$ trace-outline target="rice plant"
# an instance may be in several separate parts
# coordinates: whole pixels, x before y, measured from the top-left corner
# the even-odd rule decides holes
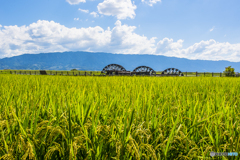
[[[48,160],[61,159],[130,159],[134,160],[151,159],[204,159],[211,158],[209,152],[240,152],[240,126],[239,121],[240,114],[239,110],[240,104],[240,78],[206,77],[109,77],[90,77],[23,75],[0,75],[0,159],[44,159]],[[226,160],[226,157],[219,157]]]

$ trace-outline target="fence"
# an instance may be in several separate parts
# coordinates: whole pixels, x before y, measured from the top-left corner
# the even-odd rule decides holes
[[[221,72],[183,72],[184,76],[189,77],[226,77],[226,75]],[[232,76],[234,77],[239,77],[238,71],[235,75]]]
[[[48,70],[50,71],[46,71],[46,75],[53,75],[70,76],[106,76],[100,72],[102,71],[54,71]],[[184,77],[225,77],[225,75],[221,72],[182,72],[184,75]],[[8,74],[25,75],[41,75],[39,70],[2,70],[1,69],[0,74]],[[232,77],[240,77],[240,75],[237,71],[236,74]],[[163,72],[158,71],[157,72],[156,76],[161,76],[161,73]],[[167,76],[172,76],[171,74],[169,75],[164,75]],[[152,76],[154,76],[153,74]]]
[[[44,75],[54,75],[71,76],[98,76],[102,75],[100,71],[46,71],[46,74]],[[3,74],[8,74],[25,75],[43,75],[43,71],[42,73],[40,70],[33,70],[35,71],[31,70],[1,70],[0,73]]]

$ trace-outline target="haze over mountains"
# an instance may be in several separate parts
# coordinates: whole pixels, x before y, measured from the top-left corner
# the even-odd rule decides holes
[[[152,68],[156,71],[162,71],[168,68],[177,68],[183,72],[187,71],[190,72],[223,72],[227,66],[232,66],[236,72],[240,71],[240,62],[219,61],[197,60],[190,60],[183,58],[168,57],[164,56],[150,55],[139,55],[119,54],[103,53],[83,52],[79,51],[77,52],[63,52],[32,54],[26,54],[18,56],[7,58],[0,59],[0,69],[15,69],[34,70],[38,70],[42,69],[47,70],[69,70],[73,69],[84,70],[101,71],[106,65],[114,63],[117,64],[122,65],[126,70],[131,71],[137,67],[143,65],[148,66]]]

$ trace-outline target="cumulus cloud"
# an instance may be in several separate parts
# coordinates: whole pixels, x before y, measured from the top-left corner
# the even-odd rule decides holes
[[[78,21],[80,19],[78,18],[74,18],[75,21]]]
[[[78,10],[85,13],[89,13],[89,10],[80,9],[80,7]]]
[[[137,35],[134,31],[135,27],[133,26],[122,25],[120,21],[116,21],[116,25],[111,31],[110,28],[106,30],[98,26],[94,27],[82,28],[68,28],[58,23],[51,21],[40,20],[35,23],[33,23],[28,26],[5,26],[3,30],[0,29],[0,58],[13,56],[20,55],[26,53],[43,53],[52,52],[75,51],[102,51],[115,53],[134,54],[149,53],[153,53],[154,39],[147,39],[147,37]]]
[[[0,25],[0,29],[2,27],[1,23]]]
[[[74,5],[81,3],[85,3],[87,1],[85,0],[66,0],[69,4]]]
[[[104,31],[100,26],[85,28],[79,28],[81,29],[73,28],[68,28],[52,21],[44,21],[39,20],[37,23],[33,23],[28,26],[5,26],[4,29],[0,30],[0,57],[8,57],[22,54],[27,53],[39,53],[54,52],[58,51],[59,52],[73,50],[73,51],[80,50],[87,50],[90,46],[90,48],[94,46],[96,48],[106,45],[110,38],[110,31]]]
[[[156,37],[149,39],[147,37],[138,35],[139,34],[134,33],[134,30],[137,28],[134,26],[122,25],[120,20],[117,20],[114,27],[111,32],[111,40],[109,46],[109,50],[113,52],[114,53],[136,54],[154,54],[155,50],[154,45]]]
[[[125,19],[129,17],[129,18],[134,19],[136,14],[134,10],[137,8],[131,0],[104,0],[103,2],[98,4],[97,9],[98,7],[98,12],[101,14],[109,16],[116,16],[118,20],[119,19]]]
[[[154,6],[152,5],[158,3],[156,2],[161,2],[161,0],[141,0],[142,2],[148,4],[150,6]]]
[[[240,43],[235,44],[231,44],[227,42],[221,43],[211,39],[207,41],[201,41],[183,49],[183,41],[182,39],[175,41],[169,38],[165,38],[161,40],[156,41],[157,37],[148,38],[135,33],[136,26],[129,26],[123,23],[119,20],[115,21],[115,25],[111,30],[109,27],[105,30],[99,26],[84,28],[69,28],[53,21],[40,20],[35,23],[33,23],[28,26],[5,26],[0,29],[0,58],[9,57],[29,53],[33,54],[38,53],[73,51],[85,51],[104,52],[130,54],[148,54],[169,56],[192,59],[213,60],[226,60],[234,62],[240,62]]]
[[[240,43],[235,44],[231,44],[227,42],[221,43],[215,41],[215,40],[211,39],[207,41],[202,41],[198,43],[196,43],[189,47],[184,49],[182,47],[183,40],[177,40],[179,41],[175,42],[174,43],[172,39],[164,38],[164,39],[158,42],[157,45],[156,54],[161,55],[169,56],[171,57],[175,57],[186,58],[196,60],[196,59],[205,60],[226,60],[234,62],[240,62]]]
[[[164,39],[159,41],[157,44],[157,48],[156,52],[158,53],[162,53],[162,54],[169,51],[176,51],[181,49],[182,47],[183,40],[181,39],[176,42],[173,42],[173,39],[165,38]]]
[[[99,16],[96,12],[92,12],[89,14],[96,18],[96,17],[100,17]]]

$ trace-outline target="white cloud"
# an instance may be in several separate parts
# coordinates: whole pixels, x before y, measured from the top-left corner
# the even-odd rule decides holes
[[[28,26],[23,26],[19,27],[15,25],[16,26],[5,26],[5,28],[0,31],[0,57],[9,57],[26,53],[35,53],[58,52],[67,51],[74,50],[72,51],[81,50],[86,50],[89,48],[94,48],[97,50],[108,43],[109,43],[111,32],[106,30],[105,32],[100,26],[85,28],[79,28],[81,29],[73,28],[68,28],[52,21],[39,20],[37,23],[33,23]]]
[[[154,48],[155,38],[150,39],[150,40],[146,37],[134,33],[134,29],[137,27],[132,26],[122,25],[120,21],[118,21],[114,24],[116,25],[112,30],[109,28],[106,30],[98,26],[94,27],[82,28],[68,28],[53,21],[38,20],[37,23],[33,23],[28,26],[7,26],[2,30],[0,30],[0,58],[7,57],[29,53],[43,53],[52,52],[75,51],[97,51],[128,54],[138,54],[147,53],[154,54]]]
[[[213,60],[226,60],[234,62],[240,62],[240,43],[235,44],[231,44],[227,42],[220,43],[212,39],[196,43],[189,47],[183,48],[183,41],[182,39],[175,41],[173,39],[165,38],[156,42],[156,37],[149,38],[139,35],[134,32],[136,28],[135,26],[129,26],[125,24],[122,24],[120,20],[117,20],[114,28],[110,29],[109,27],[105,30],[99,26],[84,28],[68,28],[58,23],[51,21],[40,20],[35,23],[33,23],[28,26],[5,26],[0,29],[0,58],[14,56],[28,53],[32,54],[39,53],[73,51],[85,51],[104,52],[130,54],[147,54],[160,55],[192,59]]]
[[[78,18],[74,18],[75,21],[78,21],[80,19]]]
[[[89,13],[89,10],[80,9],[80,7],[78,10],[85,13]]]
[[[158,3],[156,2],[161,2],[161,0],[141,0],[142,2],[148,4],[150,6],[154,6],[152,5]]]
[[[114,27],[111,32],[111,40],[109,46],[109,50],[114,53],[136,54],[154,54],[155,50],[154,46],[155,40],[157,38],[154,37],[150,39],[146,38],[148,37],[137,35],[139,34],[134,33],[134,30],[137,28],[134,26],[123,25],[122,26],[121,21],[117,20]]]
[[[100,17],[99,16],[96,12],[92,12],[89,14],[96,18],[96,17]]]
[[[208,31],[212,32],[215,28],[215,26],[214,26]]]
[[[134,10],[137,8],[135,4],[130,1],[132,0],[104,0],[103,2],[98,4],[97,9],[98,7],[98,12],[101,14],[109,16],[116,16],[118,20],[119,19],[125,19],[129,17],[129,18],[134,19],[136,14]]]
[[[227,42],[221,43],[215,41],[215,40],[211,39],[207,41],[202,41],[198,43],[196,43],[189,47],[185,49],[182,49],[182,46],[183,40],[178,40],[177,42],[173,42],[173,40],[171,39],[166,38],[162,41],[159,41],[158,45],[157,43],[157,47],[156,54],[174,57],[186,58],[191,59],[212,60],[225,60],[235,62],[240,62],[240,43],[235,44],[231,44]]]
[[[69,4],[74,5],[81,3],[85,3],[87,1],[85,0],[66,0]]]
[[[164,39],[159,41],[157,44],[157,48],[156,53],[162,53],[162,54],[167,52],[170,51],[177,51],[182,48],[183,39],[182,41],[181,39],[176,42],[173,42],[173,39],[164,38]]]
[[[0,29],[2,27],[1,23],[0,25]]]

